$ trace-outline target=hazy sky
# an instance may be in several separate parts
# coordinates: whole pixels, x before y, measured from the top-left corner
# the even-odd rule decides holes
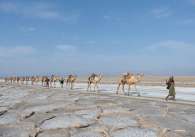
[[[22,75],[29,74],[44,74],[48,73],[65,74],[69,73],[86,74],[90,72],[99,72],[112,74],[116,74],[128,71],[137,72],[143,72],[149,74],[160,74],[195,75],[195,0],[0,0],[0,75],[18,74]]]

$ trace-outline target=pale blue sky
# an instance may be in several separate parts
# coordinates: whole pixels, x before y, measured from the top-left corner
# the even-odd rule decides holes
[[[195,57],[195,0],[118,0],[27,0],[0,0],[0,75],[9,75],[44,74],[48,73],[65,74],[69,73],[86,74],[93,72],[100,72],[104,74],[116,74],[128,71],[137,72],[142,72],[147,74],[186,75],[195,75],[195,65],[194,61]]]

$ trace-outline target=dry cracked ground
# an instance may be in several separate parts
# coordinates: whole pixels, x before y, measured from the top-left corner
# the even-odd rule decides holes
[[[130,97],[115,96],[112,94],[99,94],[76,91],[72,91],[63,89],[49,89],[38,87],[6,85],[2,83],[0,85],[0,137],[184,137],[195,137],[195,106],[180,103],[167,102],[160,100],[149,100]]]

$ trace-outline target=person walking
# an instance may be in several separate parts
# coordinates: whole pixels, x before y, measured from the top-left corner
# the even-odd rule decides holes
[[[64,80],[65,79],[61,78],[60,81],[61,88],[63,88],[64,84]]]
[[[167,101],[171,95],[170,101],[171,100],[175,100],[175,94],[176,96],[175,87],[175,83],[174,78],[172,75],[167,82],[166,80],[167,89],[169,90],[169,94],[166,96],[165,100]]]

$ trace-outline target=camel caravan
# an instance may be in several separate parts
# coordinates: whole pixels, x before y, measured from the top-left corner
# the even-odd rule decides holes
[[[77,75],[73,75],[71,74],[66,77],[56,76],[58,75],[44,76],[23,76],[5,77],[4,79],[5,83],[9,84],[16,84],[35,85],[41,85],[42,87],[51,88],[55,88],[57,87],[56,84],[59,83],[61,88],[64,88],[64,84],[66,83],[66,88],[72,90],[74,89],[74,86],[77,79]],[[131,87],[134,87],[135,91],[140,95],[137,91],[136,85],[143,79],[144,75],[142,74],[133,74],[129,72],[121,75],[117,83],[118,84],[116,92],[117,95],[121,90],[124,95],[125,93],[125,85],[129,86],[128,87],[128,96],[129,94],[134,92],[129,92],[131,91]],[[93,73],[88,77],[87,82],[87,91],[92,91],[92,87],[94,92],[95,91],[98,92],[99,90],[99,86],[102,80],[103,76],[101,74],[97,74]]]

